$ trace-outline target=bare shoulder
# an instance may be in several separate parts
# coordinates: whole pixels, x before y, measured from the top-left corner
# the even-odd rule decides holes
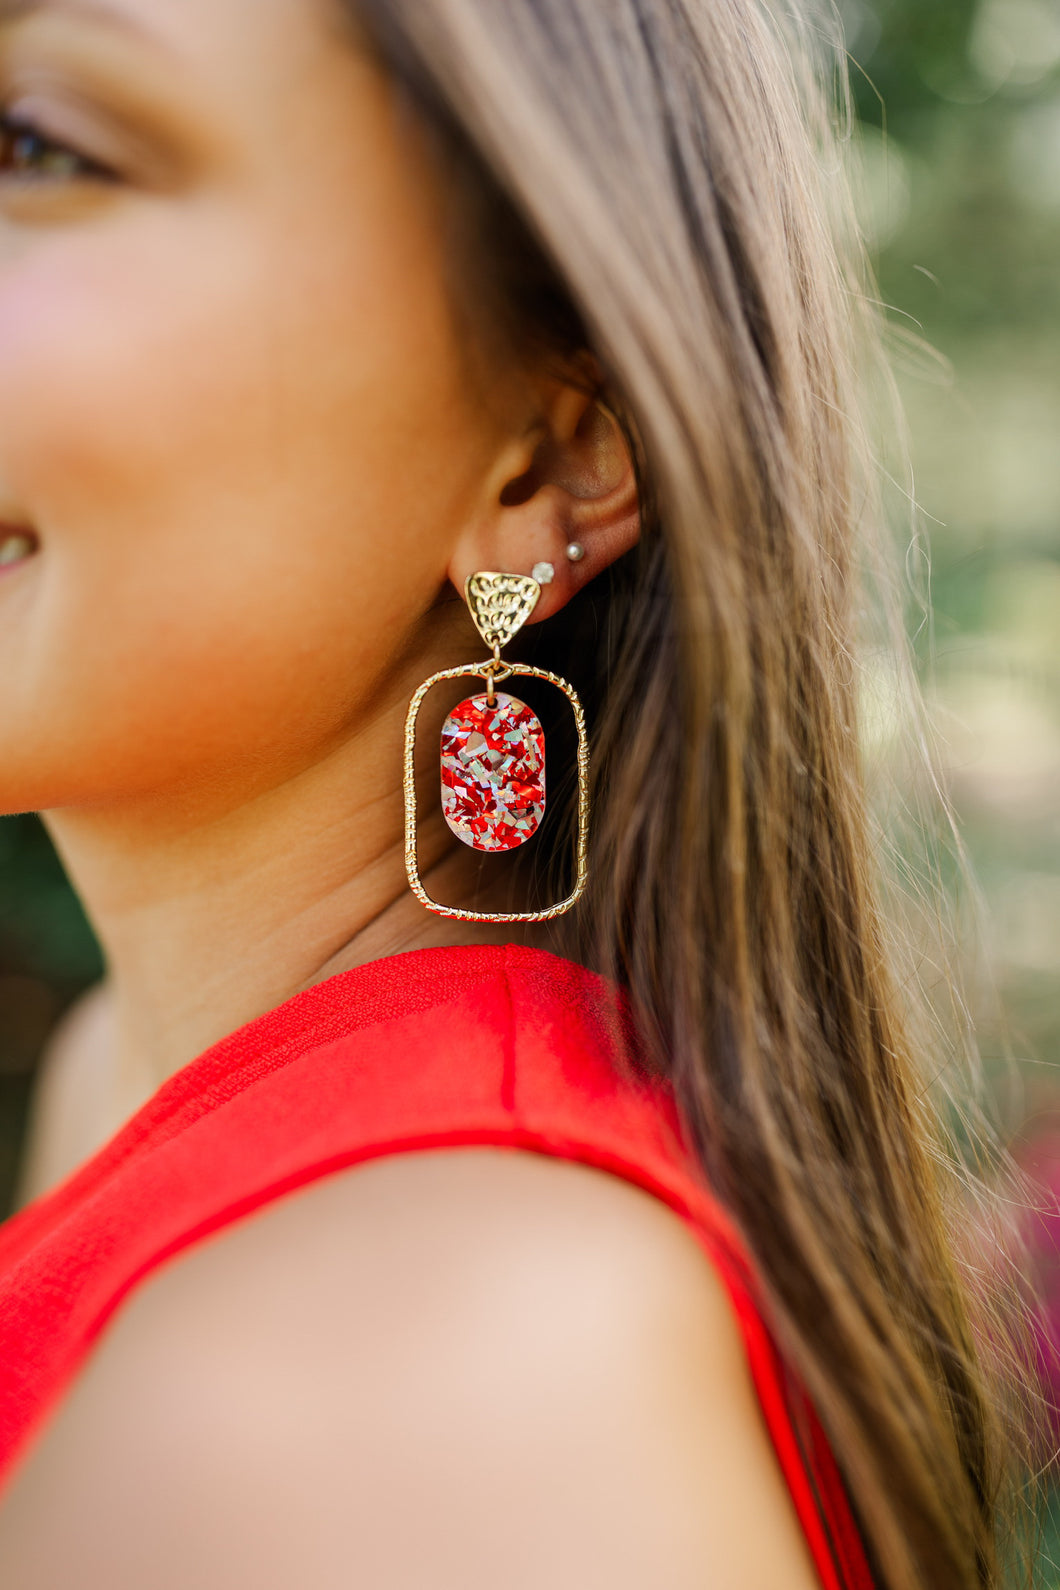
[[[662,1204],[616,1179],[576,1165],[494,1149],[393,1158],[319,1182],[205,1243],[146,1284],[119,1317],[0,1515],[0,1571],[23,1567],[18,1552],[62,1496],[64,1550],[104,1563],[111,1590],[142,1584],[149,1541],[166,1539],[166,1557],[148,1576],[157,1590],[193,1581],[208,1590],[237,1582],[321,1590],[348,1583],[384,1590],[415,1584],[438,1590],[572,1590],[656,1586],[745,1590],[771,1583],[806,1590],[818,1583],[758,1409],[726,1293],[695,1241]],[[65,1583],[49,1561],[39,1583]],[[127,1559],[142,1535],[138,1569]]]

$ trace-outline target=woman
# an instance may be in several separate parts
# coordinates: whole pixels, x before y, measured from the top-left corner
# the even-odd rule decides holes
[[[4,131],[0,234],[0,505],[4,660],[4,808],[42,810],[105,947],[109,976],[59,1033],[42,1081],[25,1207],[0,1238],[4,1474],[0,1575],[11,1586],[608,1586],[965,1587],[998,1584],[1004,1445],[944,1220],[953,1187],[906,1048],[873,900],[855,735],[856,544],[868,515],[852,389],[863,311],[827,226],[818,123],[771,21],[745,0],[0,0]],[[468,773],[497,704],[515,714],[520,768]],[[410,755],[411,844],[405,857],[402,786],[408,701],[428,678],[474,665],[424,698]],[[561,678],[588,713],[591,814],[566,698],[510,662]],[[489,782],[509,822],[475,831],[471,808]],[[440,803],[438,730],[474,690],[477,716],[450,720]],[[486,576],[480,640],[461,596]]]

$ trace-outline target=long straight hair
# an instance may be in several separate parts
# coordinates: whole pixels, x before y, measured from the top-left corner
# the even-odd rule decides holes
[[[621,419],[639,472],[642,543],[587,600],[580,624],[549,626],[549,665],[580,680],[593,698],[596,779],[591,891],[577,919],[575,952],[628,986],[654,1063],[672,1079],[711,1184],[731,1212],[752,1252],[772,1329],[832,1440],[882,1590],[970,1590],[1003,1582],[1000,1521],[1014,1492],[1006,1415],[992,1367],[1003,1354],[1004,1320],[963,1276],[950,1230],[960,1182],[936,1108],[930,1103],[890,964],[859,757],[857,654],[877,496],[859,389],[880,337],[836,156],[834,95],[817,91],[813,26],[782,27],[759,0],[357,0],[348,8],[443,149],[460,196],[455,287],[521,351],[549,349],[596,373],[600,395]]]

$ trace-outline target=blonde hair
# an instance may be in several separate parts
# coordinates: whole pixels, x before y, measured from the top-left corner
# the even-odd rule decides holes
[[[521,349],[544,346],[592,371],[629,437],[642,485],[642,542],[564,625],[538,632],[550,666],[579,680],[595,705],[596,816],[591,890],[571,950],[628,985],[655,1064],[672,1078],[712,1185],[733,1213],[754,1257],[773,1331],[830,1435],[879,1580],[889,1590],[965,1590],[1002,1583],[1002,1520],[1015,1495],[1011,1439],[993,1366],[1003,1357],[1004,1326],[995,1308],[989,1345],[970,1317],[991,1317],[986,1286],[971,1296],[949,1236],[958,1178],[913,1054],[880,914],[858,739],[856,652],[878,497],[861,411],[862,365],[878,355],[878,328],[837,162],[831,103],[820,91],[814,27],[785,31],[759,0],[360,0],[351,9],[459,174],[463,292]]]

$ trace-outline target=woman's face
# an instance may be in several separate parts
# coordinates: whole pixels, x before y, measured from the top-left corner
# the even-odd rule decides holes
[[[173,790],[228,799],[292,775],[342,743],[408,683],[393,668],[443,584],[455,532],[472,514],[503,437],[496,398],[470,379],[445,281],[441,185],[391,100],[386,80],[318,0],[0,0],[0,97],[7,127],[0,164],[0,524],[0,810],[121,802]],[[14,532],[29,527],[33,553],[8,563],[25,545]]]

